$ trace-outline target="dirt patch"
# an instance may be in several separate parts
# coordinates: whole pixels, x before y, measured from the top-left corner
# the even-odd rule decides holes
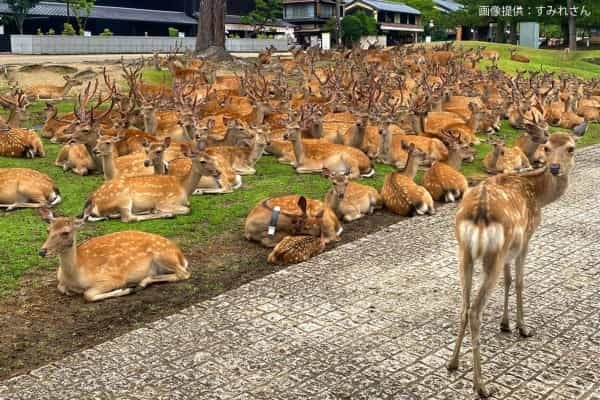
[[[78,351],[91,347],[178,311],[188,306],[210,298],[281,269],[267,264],[266,260],[269,250],[245,240],[241,232],[215,237],[209,246],[189,250],[186,255],[194,269],[191,279],[182,283],[152,286],[134,295],[91,304],[84,301],[82,296],[69,297],[60,294],[56,288],[55,271],[35,270],[23,277],[20,288],[0,301],[0,380],[24,373]],[[404,219],[380,210],[370,217],[345,225],[343,240],[332,247],[352,241]]]
[[[600,58],[590,58],[588,59],[584,59],[584,61],[588,62],[593,64],[600,65]]]
[[[77,73],[78,69],[73,67],[64,65],[50,65],[34,64],[26,65],[18,69],[18,72],[23,73],[30,73],[49,72],[63,75]]]

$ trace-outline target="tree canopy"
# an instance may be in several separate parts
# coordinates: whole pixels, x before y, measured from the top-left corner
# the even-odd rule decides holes
[[[252,25],[259,29],[263,28],[265,24],[272,23],[281,18],[283,13],[283,9],[282,0],[256,0],[255,5],[255,9],[245,16],[242,16],[241,21],[242,23]]]
[[[341,22],[342,28],[342,37],[346,44],[350,44],[355,42],[360,39],[361,36],[377,35],[377,22],[373,17],[361,11],[355,13],[344,16]]]
[[[14,21],[17,26],[19,33],[23,34],[23,27],[25,19],[29,12],[32,8],[39,4],[40,0],[6,0],[6,2],[13,15],[8,18]]]

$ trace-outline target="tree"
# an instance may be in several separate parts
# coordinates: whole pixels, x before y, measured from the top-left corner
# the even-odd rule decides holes
[[[5,0],[12,14],[11,18],[15,23],[17,27],[20,34],[23,34],[23,28],[24,22],[30,10],[39,4],[40,0]]]
[[[342,36],[347,45],[359,40],[363,36],[375,35],[377,32],[377,22],[373,17],[361,11],[348,15],[343,18],[341,22],[342,32]]]
[[[336,0],[335,19],[335,42],[338,48],[342,48],[341,22],[341,17],[340,13],[341,5],[341,0]]]
[[[75,18],[78,28],[79,35],[83,35],[85,31],[88,19],[91,13],[92,9],[95,4],[95,0],[69,0],[68,2]]]
[[[568,46],[571,51],[576,51],[576,19],[575,14],[572,10],[574,5],[574,0],[567,0],[568,18]]]
[[[205,51],[211,47],[215,47],[224,50],[225,46],[225,22],[226,2],[222,0],[200,0],[199,12],[198,31],[196,45],[196,51]]]
[[[283,7],[282,0],[256,0],[255,5],[255,9],[245,16],[242,16],[241,21],[242,23],[254,26],[256,31],[262,31],[266,24],[275,22],[283,16]]]

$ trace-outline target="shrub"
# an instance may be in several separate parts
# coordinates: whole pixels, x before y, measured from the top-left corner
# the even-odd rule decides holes
[[[103,32],[100,33],[100,36],[113,36],[113,32],[108,28],[104,28]]]
[[[47,34],[50,35],[55,35],[56,32],[55,31],[53,28],[50,28]]]
[[[355,42],[359,40],[362,35],[362,29],[361,24],[359,18],[354,15],[348,15],[343,18],[341,22],[342,32],[342,38],[346,44],[350,44]]]
[[[169,36],[172,37],[178,37],[179,31],[179,30],[173,27],[169,27],[168,30]]]
[[[37,28],[37,35],[44,35],[44,34],[41,28]]]
[[[71,23],[64,23],[63,28],[62,34],[65,35],[72,36],[76,35],[76,31]]]

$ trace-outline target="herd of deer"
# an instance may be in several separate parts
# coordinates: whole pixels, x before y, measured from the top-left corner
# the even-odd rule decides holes
[[[434,214],[436,202],[460,202],[456,222],[463,300],[459,336],[449,369],[457,368],[462,338],[470,321],[473,348],[475,389],[483,396],[490,394],[480,378],[479,327],[484,304],[503,269],[506,292],[502,329],[509,329],[507,310],[508,293],[511,282],[510,263],[516,263],[517,327],[523,336],[531,335],[523,321],[523,269],[529,241],[540,220],[540,209],[564,193],[572,166],[576,137],[584,134],[588,122],[600,121],[600,79],[586,81],[570,75],[532,72],[509,75],[497,68],[498,53],[476,49],[405,47],[337,52],[294,51],[292,59],[274,59],[271,48],[259,56],[258,62],[233,64],[233,73],[219,73],[215,64],[186,55],[154,56],[154,67],[171,69],[172,84],[150,85],[141,79],[145,62],[122,63],[123,85],[104,71],[103,82],[90,82],[80,91],[72,113],[59,115],[54,104],[47,103],[42,137],[63,145],[55,165],[76,174],[103,173],[105,181],[89,198],[78,218],[55,218],[50,208],[60,202],[62,195],[48,176],[29,169],[0,169],[0,206],[9,210],[23,207],[40,208],[41,215],[50,225],[48,238],[39,254],[59,256],[58,287],[62,293],[82,293],[89,302],[128,294],[153,282],[183,280],[190,276],[187,262],[178,246],[159,236],[132,231],[97,237],[77,246],[76,233],[85,222],[119,217],[123,222],[170,218],[190,212],[190,195],[231,192],[242,186],[242,176],[256,173],[255,165],[264,152],[302,173],[320,173],[333,184],[323,201],[296,195],[269,198],[254,206],[245,221],[245,237],[273,249],[267,260],[275,265],[301,262],[323,251],[328,243],[340,240],[343,222],[355,221],[382,207],[403,216]],[[27,118],[28,95],[16,87],[0,98],[0,104],[10,111],[0,138],[0,156],[44,157],[44,146],[34,131],[19,127]],[[493,148],[483,161],[486,171],[494,175],[470,190],[461,169],[462,163],[474,161],[474,145],[487,140]],[[374,176],[373,162],[393,165],[397,170],[385,176],[381,191],[352,180]],[[501,119],[523,132],[513,148],[505,145],[499,132]],[[474,262],[483,259],[484,281],[472,304],[470,295]],[[487,70],[478,69],[477,62],[486,57],[494,62]],[[548,134],[549,125],[559,126],[574,132]],[[421,186],[414,181],[419,168],[426,168]]]

